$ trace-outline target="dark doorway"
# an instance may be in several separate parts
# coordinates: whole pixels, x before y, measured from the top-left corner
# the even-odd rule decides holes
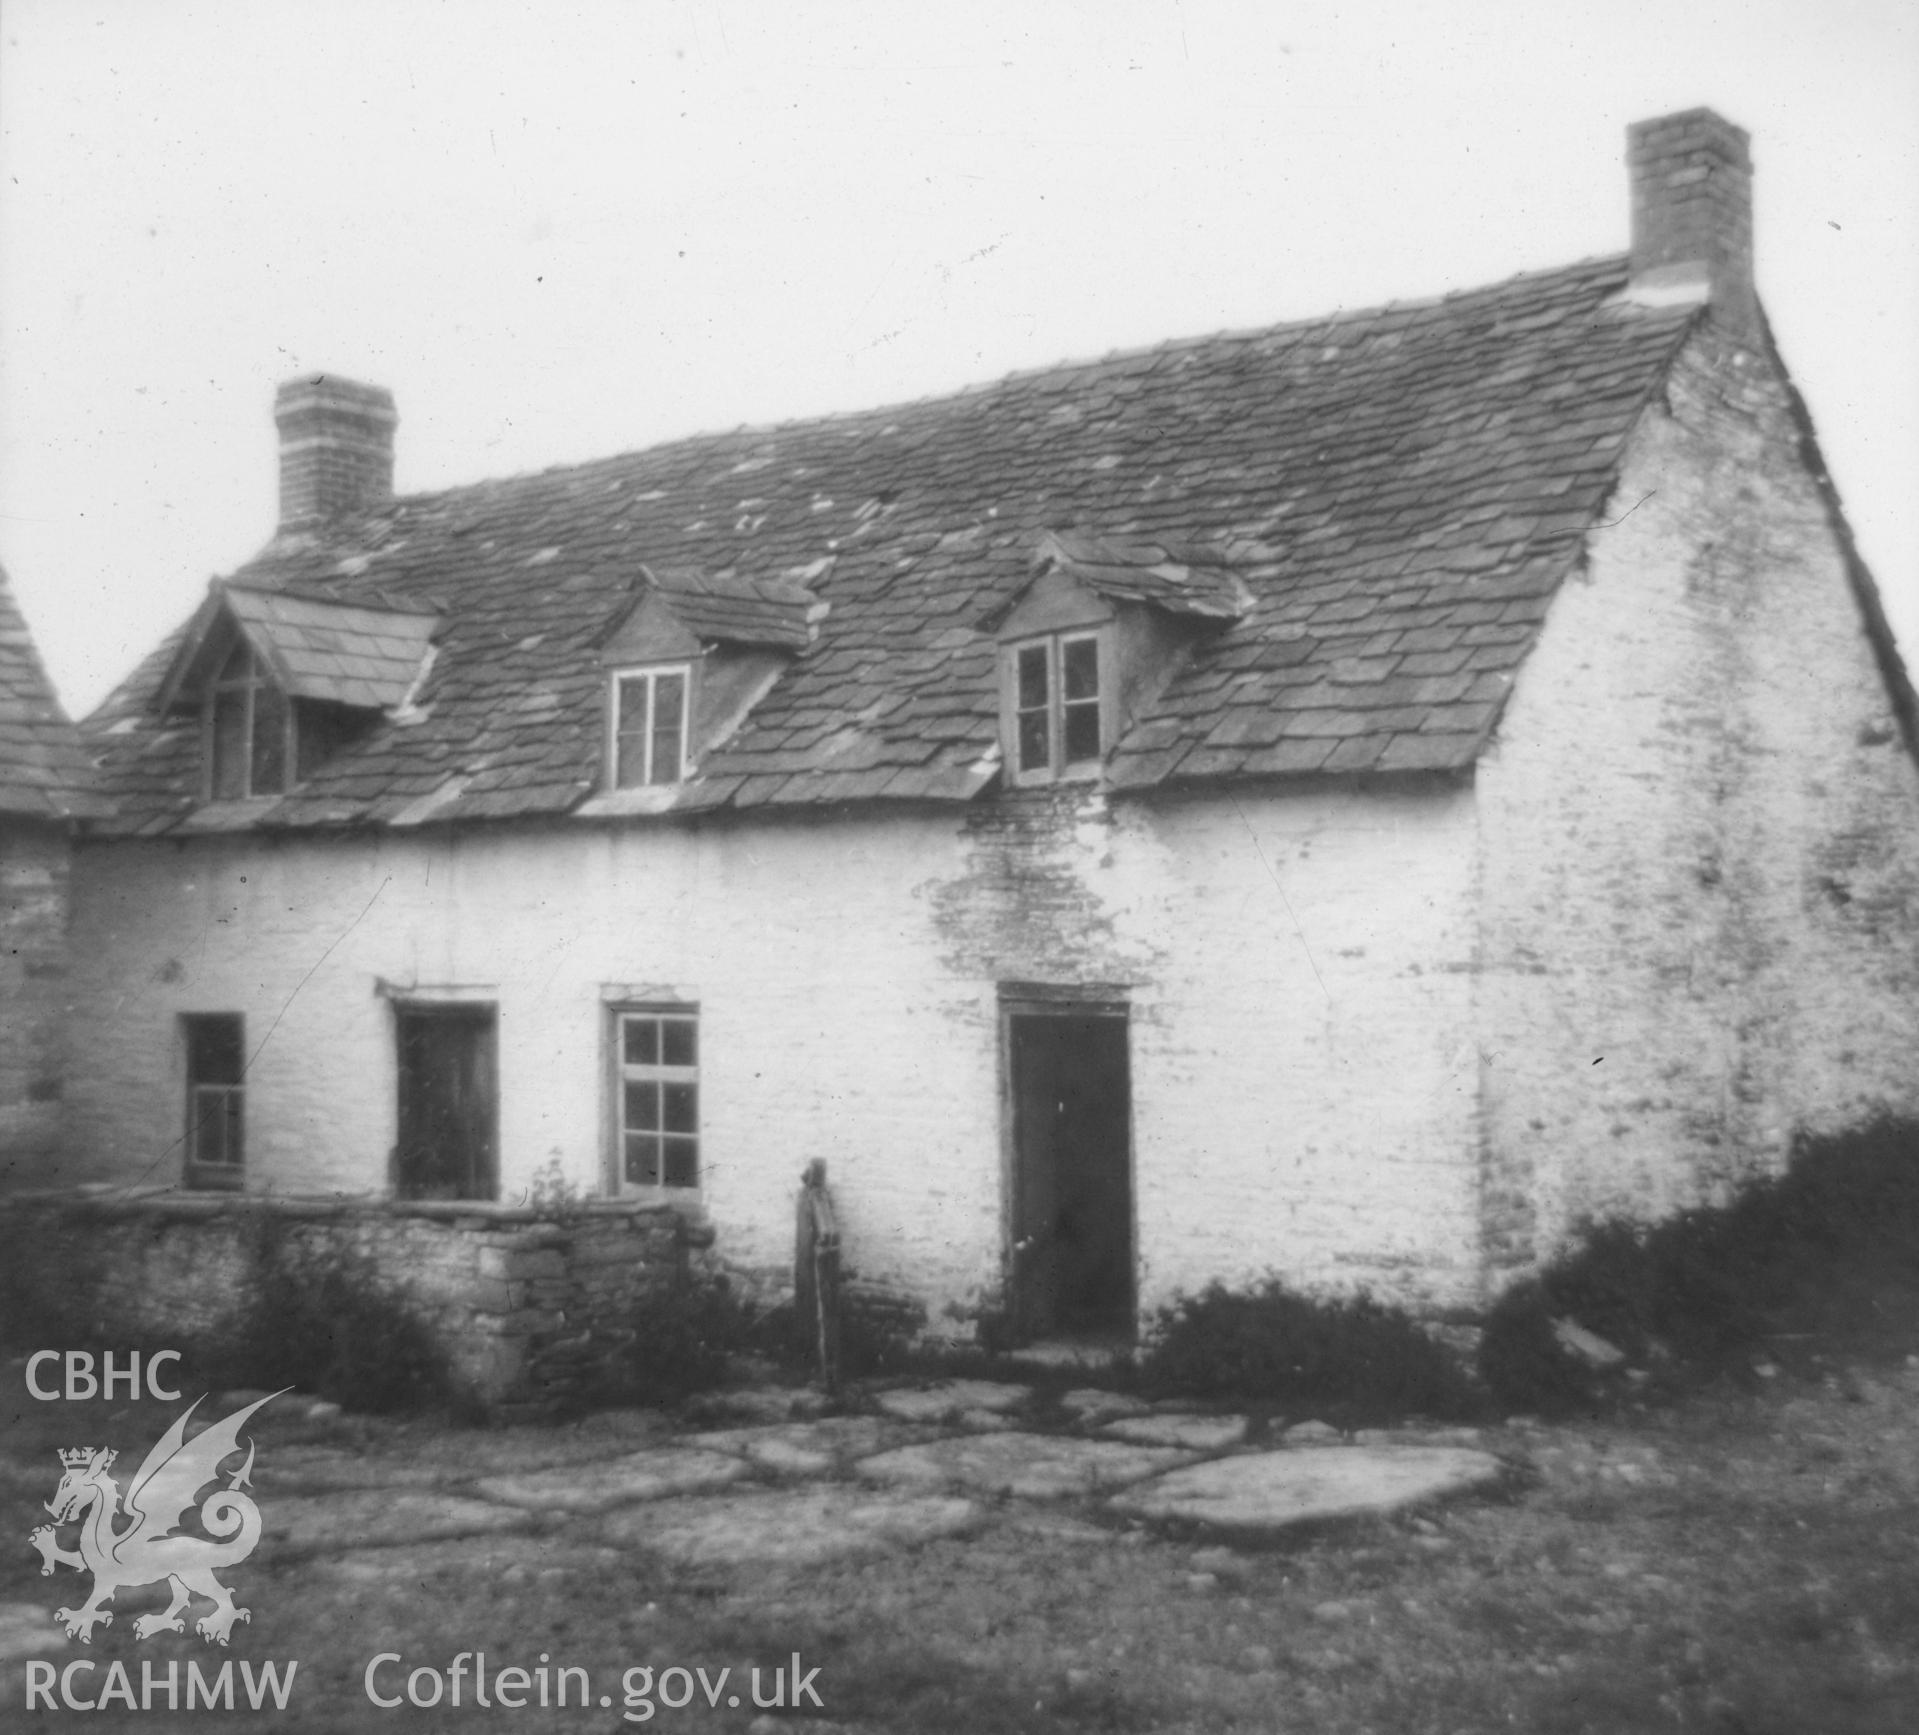
[[[396,1010],[399,1068],[398,1137],[395,1158],[395,1192],[407,1199],[491,1199],[497,1196],[497,1088],[495,1011],[491,1006],[449,1005]]]
[[[1027,1340],[1053,1335],[1132,1337],[1135,1309],[1127,1024],[1123,1011],[1098,1011],[1066,1003],[1054,1010],[1006,1010],[1012,1158],[1012,1300],[1016,1330]]]

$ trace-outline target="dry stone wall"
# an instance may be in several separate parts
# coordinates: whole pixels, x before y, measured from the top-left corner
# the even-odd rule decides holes
[[[457,1390],[495,1411],[551,1409],[567,1403],[605,1360],[645,1330],[649,1312],[688,1285],[714,1280],[710,1231],[669,1208],[600,1202],[554,1214],[531,1208],[360,1201],[253,1199],[172,1193],[141,1196],[38,1195],[0,1201],[0,1246],[14,1283],[39,1300],[41,1312],[64,1309],[73,1340],[131,1347],[181,1347],[232,1335],[264,1280],[257,1254],[263,1228],[273,1235],[277,1270],[342,1257],[397,1297],[447,1360]]]

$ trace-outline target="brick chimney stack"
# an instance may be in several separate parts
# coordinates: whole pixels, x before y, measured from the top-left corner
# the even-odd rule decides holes
[[[1748,133],[1708,109],[1698,108],[1633,124],[1627,131],[1631,203],[1631,297],[1644,302],[1710,301],[1714,318],[1745,343],[1758,341],[1759,323],[1753,272],[1751,170]]]
[[[280,529],[309,526],[382,503],[392,497],[393,437],[398,417],[389,391],[329,374],[312,374],[285,381],[276,392],[274,412],[280,443]]]

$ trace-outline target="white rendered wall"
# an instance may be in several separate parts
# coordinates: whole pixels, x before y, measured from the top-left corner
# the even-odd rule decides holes
[[[76,858],[75,995],[92,1062],[73,1083],[70,1178],[176,1179],[182,1114],[180,1013],[242,1011],[254,1059],[247,1083],[248,1185],[290,1191],[379,1191],[396,1129],[391,989],[463,992],[499,1006],[501,1191],[511,1198],[552,1163],[583,1192],[601,1185],[608,1094],[604,1000],[610,984],[700,1004],[704,1195],[724,1259],[750,1267],[790,1261],[793,1190],[807,1160],[826,1157],[856,1269],[966,1310],[994,1300],[1003,1256],[999,983],[1122,983],[1130,998],[1141,1300],[1273,1271],[1295,1282],[1447,1302],[1472,1293],[1476,1252],[1470,973],[1471,792],[1452,788],[1423,793],[1263,795],[1126,808],[1117,818],[1077,793],[959,817],[888,815],[770,823],[579,825],[296,841],[242,837],[87,845]]]
[[[1758,356],[1715,349],[1708,332],[1675,367],[1667,404],[1645,412],[1587,567],[1559,595],[1478,774],[1485,865],[1482,963],[1491,1259],[1511,1272],[1547,1256],[1579,1219],[1623,1213],[1643,1218],[1725,1196],[1740,1177],[1780,1166],[1797,1132],[1842,1129],[1884,1108],[1919,1109],[1919,779],[1899,733],[1834,536],[1799,454],[1783,388]]]

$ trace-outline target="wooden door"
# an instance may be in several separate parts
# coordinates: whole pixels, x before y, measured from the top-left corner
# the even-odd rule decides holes
[[[496,1016],[491,1006],[452,1005],[403,1008],[396,1013],[399,1066],[398,1136],[395,1159],[395,1192],[406,1199],[491,1199],[497,1196],[497,1108]]]
[[[1008,1012],[1006,1020],[1012,1151],[1012,1299],[1015,1329],[1024,1337],[1133,1335],[1135,1304],[1127,1025],[1124,1015],[1063,1006],[1057,1010]]]

